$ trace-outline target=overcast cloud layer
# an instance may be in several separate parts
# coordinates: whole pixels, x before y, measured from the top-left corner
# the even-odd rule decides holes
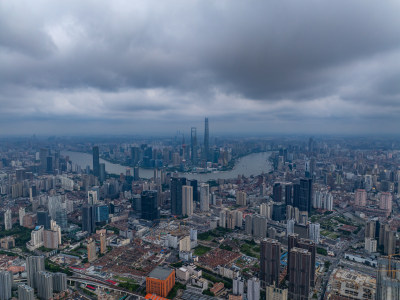
[[[220,133],[274,133],[397,133],[400,125],[400,1],[313,1],[307,0],[293,1],[205,1],[98,1],[36,1],[0,1],[0,134],[36,134],[173,133],[176,129],[189,130],[190,125],[201,127],[205,116],[209,117],[212,131]]]

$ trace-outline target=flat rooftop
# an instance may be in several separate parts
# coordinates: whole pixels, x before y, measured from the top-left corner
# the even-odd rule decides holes
[[[173,270],[169,268],[165,267],[162,267],[158,266],[149,273],[148,277],[154,278],[156,279],[163,280],[167,279],[170,274],[171,274]]]

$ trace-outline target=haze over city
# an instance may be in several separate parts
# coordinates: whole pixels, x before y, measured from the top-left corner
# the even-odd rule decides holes
[[[213,120],[214,132],[234,134],[294,133],[327,134],[397,134],[399,125],[400,23],[398,16],[400,5],[398,1],[346,1],[254,1],[250,3],[241,1],[39,1],[3,1],[0,5],[0,135],[51,134],[135,134],[140,133],[165,134],[200,125],[205,115]]]

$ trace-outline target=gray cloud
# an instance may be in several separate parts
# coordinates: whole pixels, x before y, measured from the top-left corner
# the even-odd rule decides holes
[[[197,124],[207,115],[216,125],[215,130],[262,132],[337,132],[346,127],[361,133],[386,127],[388,119],[400,126],[397,116],[400,110],[400,20],[398,16],[400,5],[398,1],[386,1],[384,5],[375,1],[248,1],[72,1],[62,2],[40,0],[33,3],[29,1],[8,1],[0,3],[0,117],[2,124],[0,133],[47,132],[79,133],[83,123],[93,133],[111,131],[129,133],[141,124],[140,133],[144,128],[154,132],[165,132]],[[80,125],[64,127],[72,118]]]

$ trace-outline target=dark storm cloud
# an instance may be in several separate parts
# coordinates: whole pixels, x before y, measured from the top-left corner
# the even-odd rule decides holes
[[[95,120],[150,123],[158,121],[162,130],[200,122],[206,114],[216,121],[223,130],[250,130],[264,128],[270,130],[313,132],[316,126],[333,132],[347,123],[352,126],[357,119],[356,131],[370,130],[369,118],[399,121],[395,117],[400,111],[400,18],[400,3],[395,1],[284,1],[39,1],[3,1],[0,5],[0,95],[2,119],[22,118],[27,121],[56,119],[67,123],[68,117],[91,123]],[[56,130],[63,126],[56,124],[50,128]],[[101,130],[102,126],[87,126]],[[103,127],[111,128],[108,122]],[[372,127],[379,128],[379,122]]]

